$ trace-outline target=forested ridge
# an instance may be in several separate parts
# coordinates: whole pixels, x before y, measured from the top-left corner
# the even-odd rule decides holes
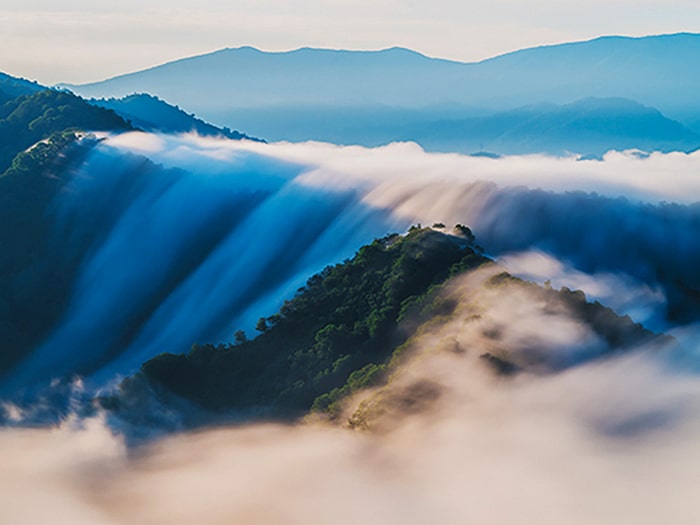
[[[482,255],[469,228],[459,225],[451,235],[437,229],[414,227],[405,236],[389,235],[361,248],[354,257],[314,275],[277,313],[258,322],[259,335],[251,340],[241,330],[232,335],[233,342],[228,344],[195,344],[188,354],[164,353],[146,362],[135,376],[126,379],[115,394],[100,398],[103,407],[123,415],[148,413],[153,394],[167,405],[176,407],[183,399],[209,411],[214,418],[234,414],[243,419],[261,417],[296,418],[315,410],[331,418],[339,415],[346,397],[366,387],[381,385],[401,362],[401,356],[421,327],[445,321],[455,314],[456,302],[444,291],[451,278],[494,263]],[[589,303],[583,293],[566,289],[556,290],[525,282],[503,272],[490,279],[489,286],[499,287],[505,283],[528,290],[539,300],[561,305],[578,321],[590,327],[604,343],[603,355],[647,342],[658,337],[627,317],[622,317],[597,302]],[[492,366],[495,372],[508,374],[519,371],[517,364],[509,362],[506,356],[484,355],[484,363]]]
[[[56,132],[68,130],[101,131],[125,131],[132,129],[131,125],[112,111],[94,106],[77,96],[67,92],[45,90],[29,95],[24,95],[11,99],[0,106],[0,172],[7,170],[16,155],[39,141],[47,138]]]
[[[124,382],[122,400],[127,400],[138,388],[139,381],[145,380],[211,410],[259,410],[278,416],[299,415],[314,407],[325,410],[350,390],[371,384],[379,378],[392,350],[405,341],[411,331],[404,329],[419,298],[454,273],[481,265],[487,261],[471,244],[473,238],[467,227],[462,230],[470,235],[448,235],[426,228],[413,228],[405,237],[390,235],[361,248],[352,259],[328,268],[311,278],[293,299],[285,302],[278,313],[258,322],[259,337],[250,340],[240,331],[232,335],[235,342],[225,345],[194,345],[189,354],[163,354],[145,363],[136,378]],[[113,407],[116,398],[103,401]]]

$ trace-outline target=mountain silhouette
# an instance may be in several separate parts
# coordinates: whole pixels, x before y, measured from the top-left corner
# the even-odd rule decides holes
[[[304,48],[287,52],[264,52],[251,47],[225,49],[205,55],[183,59],[100,82],[69,87],[79,93],[90,97],[120,97],[140,91],[150,93],[217,123],[222,112],[238,108],[265,108],[294,105],[329,106],[383,106],[409,108],[447,107],[502,109],[543,102],[568,103],[586,97],[625,97],[659,109],[673,118],[682,120],[689,114],[700,116],[696,98],[700,83],[700,73],[693,66],[700,58],[700,34],[681,33],[637,38],[623,37],[603,37],[588,41],[525,49],[475,63],[466,63],[431,58],[403,48],[393,48],[377,51],[350,51]]]
[[[472,64],[432,58],[401,47],[375,51],[353,51],[303,48],[287,52],[266,52],[250,47],[227,49],[201,56],[191,57],[92,84],[69,87],[82,95],[96,97],[122,97],[145,91],[219,126],[235,126],[270,140],[318,140],[349,144],[377,145],[399,140],[415,140],[429,149],[475,152],[492,139],[496,153],[577,151],[585,154],[626,147],[657,150],[694,149],[700,113],[696,95],[700,90],[700,72],[691,66],[700,60],[700,35],[684,33],[636,38],[611,36],[587,41],[525,49]],[[574,117],[569,112],[587,111],[577,102],[584,99],[617,100],[596,115]],[[618,101],[623,98],[632,101],[626,110]],[[546,105],[562,106],[560,110],[545,111]],[[633,119],[626,113],[633,107],[638,114]],[[549,141],[556,132],[561,140]],[[642,106],[650,108],[643,116]]]
[[[418,129],[407,131],[404,140],[415,140],[429,150],[471,152],[485,150],[508,154],[546,153],[556,155],[579,153],[599,156],[611,150],[641,149],[647,151],[691,151],[700,147],[700,136],[679,122],[669,119],[657,110],[623,98],[599,98],[589,97],[566,105],[544,104],[527,106],[482,117],[439,121]]]

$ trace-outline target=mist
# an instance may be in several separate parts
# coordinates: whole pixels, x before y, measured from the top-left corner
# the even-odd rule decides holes
[[[696,361],[694,288],[699,249],[693,241],[698,217],[693,172],[698,156],[610,154],[602,163],[538,157],[498,160],[426,154],[411,143],[371,150],[323,145],[257,145],[188,137],[132,135],[109,138],[92,153],[53,207],[57,242],[82,260],[68,311],[45,343],[16,370],[7,385],[44,380],[77,370],[86,373],[85,383],[68,383],[67,417],[53,427],[0,429],[3,517],[10,523],[89,523],[100,525],[192,523],[451,523],[692,524],[700,518],[694,502],[695,453],[700,435],[700,380],[674,363]],[[470,224],[483,248],[505,266],[476,271],[451,282],[443,293],[458,304],[453,315],[420,328],[383,386],[354,395],[337,422],[308,418],[293,425],[258,423],[180,433],[134,446],[106,414],[79,417],[76,399],[159,351],[183,351],[197,338],[222,337],[270,313],[317,269],[351,255],[362,243],[416,223]],[[532,280],[576,288],[648,324],[688,331],[682,342],[614,349],[564,303],[543,300],[540,287],[484,284],[504,268]],[[19,423],[32,420],[23,406],[5,404],[2,409]],[[484,354],[514,365],[517,374],[499,374]],[[668,191],[657,181],[665,175]]]
[[[3,516],[11,523],[171,524],[205,521],[212,524],[239,523],[485,523],[656,524],[660,522],[695,523],[699,516],[694,496],[697,467],[693,458],[700,435],[700,381],[694,376],[674,372],[664,365],[664,354],[674,349],[643,346],[603,359],[595,359],[606,346],[563,305],[540,301],[540,289],[512,283],[499,286],[485,285],[500,268],[488,268],[454,280],[444,293],[459,303],[449,321],[429,324],[412,343],[385,387],[360,393],[347,404],[347,418],[363,411],[363,424],[348,428],[348,418],[335,423],[309,420],[296,425],[258,424],[180,434],[130,450],[100,417],[85,420],[70,419],[53,429],[0,430],[0,459],[5,467],[0,482],[4,497]],[[523,367],[517,376],[498,376],[480,356],[493,351]],[[540,365],[563,360],[569,364],[555,374]],[[488,334],[493,323],[501,326],[499,338]],[[534,347],[543,349],[536,361],[528,351]],[[593,360],[573,358],[585,354]]]
[[[374,149],[317,144],[260,144],[198,137],[132,133],[105,138],[91,153],[49,211],[55,228],[56,257],[80,261],[67,309],[41,345],[6,375],[1,389],[9,395],[21,387],[45,384],[59,377],[84,376],[87,389],[96,389],[136,370],[141,363],[161,352],[186,352],[194,342],[228,342],[239,327],[253,337],[256,319],[273,314],[314,272],[351,256],[361,245],[390,232],[403,232],[412,224],[469,224],[487,255],[513,263],[516,275],[579,289],[657,330],[669,330],[694,324],[699,314],[697,297],[700,248],[694,238],[700,221],[700,206],[694,204],[700,183],[696,175],[700,154],[670,154],[608,153],[602,162],[535,156],[494,159],[426,153],[414,144],[396,144]]]
[[[223,159],[204,151],[186,151],[187,141],[176,140],[166,152],[178,158],[173,167],[153,162],[108,144],[96,149],[55,204],[51,214],[56,228],[56,258],[81,259],[68,308],[60,323],[39,348],[13,371],[5,389],[78,373],[100,383],[118,373],[128,373],[161,351],[186,352],[193,343],[232,339],[233,332],[240,327],[252,333],[258,317],[270,314],[315,272],[354,253],[359,246],[398,227],[402,231],[407,225],[391,219],[387,212],[366,207],[350,190],[338,191],[331,187],[310,188],[297,183],[302,166],[243,151],[225,150]],[[141,146],[156,137],[138,136]]]

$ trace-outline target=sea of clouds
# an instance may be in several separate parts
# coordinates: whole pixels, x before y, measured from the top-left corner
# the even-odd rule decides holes
[[[549,373],[534,368],[510,378],[498,377],[477,357],[495,349],[526,365],[524,353],[536,348],[555,363],[579,355],[596,356],[601,343],[589,329],[566,312],[513,289],[484,290],[478,273],[455,282],[448,292],[460,304],[452,321],[425,331],[411,346],[410,359],[389,385],[398,392],[428,383],[438,395],[414,412],[392,411],[369,431],[350,430],[341,423],[255,424],[175,435],[133,448],[100,414],[85,420],[72,415],[48,428],[7,428],[0,430],[0,490],[7,523],[171,524],[176,523],[445,523],[692,524],[700,517],[693,502],[700,434],[700,382],[694,374],[697,345],[695,290],[699,289],[700,244],[696,241],[700,217],[700,154],[608,153],[602,162],[534,156],[493,159],[424,152],[413,143],[371,149],[320,144],[259,144],[197,137],[133,133],[106,138],[91,154],[53,208],[57,238],[79,251],[82,262],[67,312],[41,347],[18,366],[4,390],[81,371],[97,387],[137,368],[142,361],[162,351],[186,351],[192,342],[226,340],[238,326],[249,330],[259,316],[272,314],[312,273],[352,255],[363,243],[414,224],[469,224],[485,252],[517,275],[542,283],[575,288],[656,329],[673,332],[680,343],[666,350],[645,347]],[[99,235],[76,236],[75,227],[101,227]],[[483,336],[488,323],[499,326],[498,342]],[[22,408],[8,403],[4,410],[21,423]],[[377,392],[363,392],[354,400],[349,413]],[[443,352],[445,341],[464,350]],[[480,309],[478,323],[473,324],[475,303]]]

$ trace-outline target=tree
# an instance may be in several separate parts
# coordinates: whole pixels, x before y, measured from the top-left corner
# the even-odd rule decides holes
[[[234,334],[234,341],[236,345],[239,345],[244,343],[248,341],[245,331],[241,330],[237,330]]]
[[[466,238],[468,242],[472,243],[475,241],[475,237],[473,233],[469,227],[461,224],[457,224],[454,228],[454,233],[462,236]]]
[[[258,321],[256,325],[256,330],[260,332],[266,332],[268,329],[267,320],[263,317],[261,317]]]

